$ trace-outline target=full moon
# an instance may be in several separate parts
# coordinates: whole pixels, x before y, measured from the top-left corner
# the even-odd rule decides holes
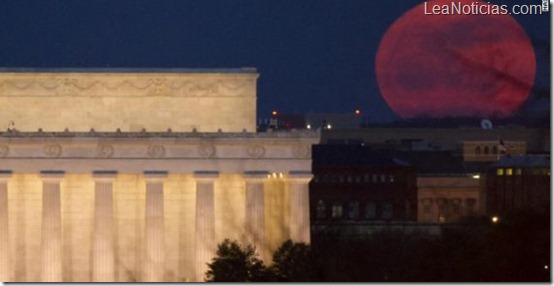
[[[433,5],[451,5],[451,0],[436,0],[421,4],[410,10],[394,22],[384,35],[377,50],[375,71],[379,88],[384,99],[395,113],[401,117],[406,118],[421,116],[432,117],[459,117],[463,116],[486,117],[506,117],[512,115],[528,97],[535,80],[536,64],[534,49],[529,38],[523,28],[509,15],[459,14],[429,14]],[[460,5],[493,5],[483,2],[462,0]]]

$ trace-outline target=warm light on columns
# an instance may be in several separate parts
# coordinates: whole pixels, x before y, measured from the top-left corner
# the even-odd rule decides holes
[[[94,227],[93,231],[92,272],[92,282],[114,282],[114,221],[113,198],[113,180],[117,177],[117,172],[113,171],[95,171],[93,175],[95,183]]]
[[[256,248],[256,251],[265,262],[269,262],[269,257],[264,257],[265,239],[264,194],[264,181],[266,181],[269,173],[266,171],[246,171],[244,175],[246,186],[246,211],[245,226],[248,243],[252,245]]]
[[[295,242],[303,242],[309,244],[310,242],[310,229],[309,206],[309,183],[312,177],[311,171],[300,170],[302,171],[289,171],[288,179],[290,186],[290,238]]]
[[[164,222],[164,207],[163,202],[164,198],[163,191],[163,182],[167,175],[167,171],[145,171],[144,176],[146,183],[146,206],[145,215],[146,219],[145,226],[145,243],[144,268],[143,273],[144,277],[143,282],[164,282],[165,257]]]
[[[61,249],[62,245],[61,230],[61,210],[60,187],[60,182],[64,175],[64,171],[42,171],[41,176],[43,183],[43,189],[42,200],[43,204],[42,213],[42,239],[41,282],[62,282],[62,262]]]
[[[196,213],[195,226],[196,236],[195,240],[196,258],[196,281],[200,282],[205,280],[205,274],[207,270],[207,265],[215,255],[216,251],[215,230],[214,190],[214,184],[219,174],[217,171],[197,171],[193,174],[196,181]]]
[[[0,282],[10,282],[12,279],[12,269],[10,261],[9,232],[8,203],[7,188],[7,181],[12,177],[12,172],[8,171],[0,170]]]

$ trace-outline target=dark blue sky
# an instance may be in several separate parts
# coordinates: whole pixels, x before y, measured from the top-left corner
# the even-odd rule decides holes
[[[247,0],[196,0],[166,1],[162,0],[88,1],[3,0],[0,6],[0,67],[142,67],[219,68],[256,67],[261,74],[258,87],[258,112],[261,117],[276,109],[284,113],[325,112],[350,112],[359,107],[373,120],[387,120],[395,117],[379,94],[374,74],[375,54],[381,38],[389,26],[406,11],[423,1],[405,0],[389,1],[355,0],[295,0],[273,1]],[[550,14],[539,16],[516,17],[536,44],[538,63],[537,86],[542,89],[550,89]],[[525,108],[534,108],[535,103],[532,99]],[[539,1],[520,1],[526,3]],[[505,3],[517,1],[500,1]]]

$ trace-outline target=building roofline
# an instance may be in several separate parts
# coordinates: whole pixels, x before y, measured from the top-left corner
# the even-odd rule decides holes
[[[45,68],[45,67],[0,67],[0,73],[188,73],[195,74],[193,73],[212,74],[233,74],[237,73],[244,74],[258,74],[257,69],[252,67],[232,68],[139,68],[113,67],[92,67],[88,68],[82,67]]]

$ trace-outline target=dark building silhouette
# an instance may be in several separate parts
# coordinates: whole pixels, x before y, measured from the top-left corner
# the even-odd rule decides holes
[[[310,185],[310,216],[313,236],[320,231],[340,228],[342,233],[363,231],[366,226],[396,222],[415,222],[417,218],[417,192],[415,171],[412,166],[397,158],[377,153],[366,147],[359,145],[316,145],[312,147],[313,169],[314,177]]]
[[[491,216],[500,216],[519,211],[529,211],[542,213],[546,214],[550,213],[550,155],[523,155],[521,156],[510,156],[504,157],[490,167],[487,173],[486,200],[487,210],[487,214]]]

